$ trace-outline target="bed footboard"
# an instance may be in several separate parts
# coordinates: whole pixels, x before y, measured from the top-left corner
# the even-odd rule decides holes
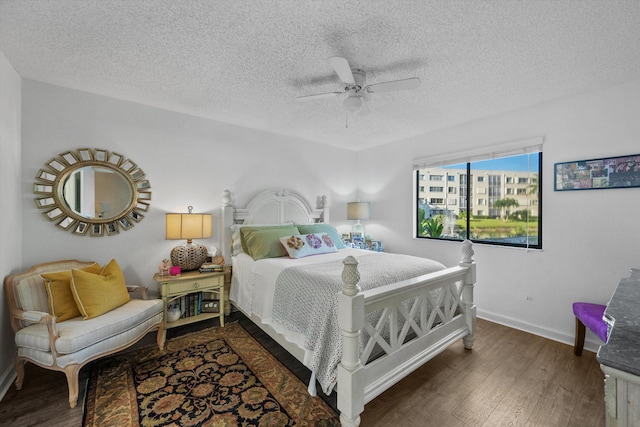
[[[467,240],[462,243],[462,258],[457,266],[375,289],[361,292],[358,286],[359,276],[357,260],[349,255],[344,261],[342,293],[338,294],[338,321],[343,337],[342,359],[338,367],[337,391],[341,422],[343,426],[358,426],[364,405],[441,352],[456,340],[462,338],[465,348],[472,349],[476,323],[476,310],[473,301],[473,289],[475,281],[475,263],[473,259],[472,243]],[[378,319],[372,324],[368,319]]]

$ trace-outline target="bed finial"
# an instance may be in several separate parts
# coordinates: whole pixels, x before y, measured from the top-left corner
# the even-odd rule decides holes
[[[229,189],[225,189],[223,193],[222,201],[222,205],[225,206],[232,206],[233,201],[232,194]]]
[[[343,287],[342,288],[342,293],[348,296],[354,296],[360,291],[360,287],[356,284],[360,281],[360,275],[357,268],[358,262],[353,256],[347,256],[343,261],[344,266],[342,274]]]
[[[460,261],[460,263],[473,263],[473,258],[474,252],[471,241],[467,239],[462,242],[462,257]]]

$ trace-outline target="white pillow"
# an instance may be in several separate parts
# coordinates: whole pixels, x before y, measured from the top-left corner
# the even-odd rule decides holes
[[[338,250],[332,238],[326,233],[311,233],[292,236],[286,236],[279,239],[287,252],[290,258],[300,258],[312,255],[322,254],[326,253],[337,252]]]

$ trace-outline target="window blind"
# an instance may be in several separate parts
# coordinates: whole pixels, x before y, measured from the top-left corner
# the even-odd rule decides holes
[[[529,139],[486,147],[456,152],[418,157],[413,159],[413,169],[416,170],[431,167],[435,167],[465,163],[484,160],[490,160],[505,157],[537,152],[542,152],[542,148],[544,140],[543,136]]]

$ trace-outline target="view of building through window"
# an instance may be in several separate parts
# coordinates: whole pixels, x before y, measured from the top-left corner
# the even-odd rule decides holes
[[[540,190],[542,155],[538,152],[526,154],[445,166],[427,167],[416,170],[417,188],[417,236],[421,237],[454,240],[470,239],[475,242],[534,248],[541,248],[541,194]]]

